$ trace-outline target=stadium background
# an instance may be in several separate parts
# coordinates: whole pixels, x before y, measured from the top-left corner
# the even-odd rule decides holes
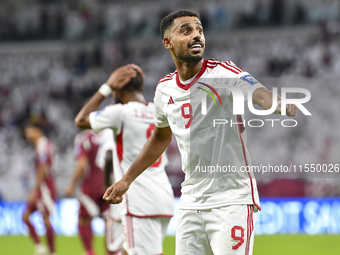
[[[339,122],[338,117],[340,86],[340,0],[291,0],[165,1],[160,0],[134,1],[84,0],[80,1],[52,0],[0,0],[0,217],[0,254],[30,254],[33,247],[27,237],[18,237],[28,232],[21,222],[22,203],[34,182],[33,165],[33,148],[23,139],[21,126],[29,117],[43,123],[58,152],[58,157],[55,174],[60,202],[54,221],[56,230],[60,235],[58,245],[61,254],[76,254],[62,247],[73,245],[80,248],[80,242],[72,237],[62,237],[76,234],[75,230],[65,230],[67,216],[72,226],[76,226],[75,210],[77,206],[75,200],[64,200],[63,192],[73,171],[74,164],[73,149],[73,139],[79,131],[72,122],[80,108],[117,67],[132,62],[140,65],[146,74],[145,95],[147,100],[152,100],[155,86],[160,78],[175,69],[169,54],[162,45],[159,33],[159,22],[163,16],[182,7],[200,12],[204,27],[207,45],[205,57],[232,61],[249,72],[268,87],[303,87],[311,90],[312,100],[306,105],[313,115],[307,118],[300,113],[297,118],[298,126],[292,129],[279,127],[248,128],[248,146],[254,165],[267,164],[275,165],[306,164],[339,164],[340,146]],[[263,208],[257,222],[254,254],[338,254],[340,250],[339,244],[340,224],[340,182],[336,174],[331,176],[299,173],[256,174]],[[174,141],[168,149],[170,161],[167,171],[176,196],[180,196],[180,184],[183,178],[180,166],[180,158]],[[166,239],[164,254],[172,254],[173,238]],[[95,222],[96,233],[101,234],[102,225],[99,220]],[[173,236],[175,229],[173,224],[168,234]],[[107,99],[102,105],[112,103],[113,99]],[[37,216],[36,225],[42,224]],[[26,247],[22,252],[19,246]],[[75,213],[70,216],[69,209]]]

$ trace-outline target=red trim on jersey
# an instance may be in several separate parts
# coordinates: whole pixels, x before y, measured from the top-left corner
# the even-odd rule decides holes
[[[248,166],[248,164],[246,154],[245,147],[241,133],[240,127],[239,129],[238,127],[239,132],[239,136],[242,144],[242,148],[245,161],[247,168]],[[260,211],[261,209],[261,207],[260,206],[256,204],[254,197],[253,188],[253,184],[251,176],[249,172],[247,172],[250,179],[251,188],[252,198],[254,204]],[[242,117],[239,115],[241,118],[242,121]]]
[[[238,127],[241,133],[243,133],[244,129],[245,131],[245,126],[240,123],[243,123],[242,116],[241,115],[237,115],[237,119]]]
[[[117,143],[116,141],[117,147],[117,153],[119,161],[120,162],[122,161],[123,157],[123,126],[122,126],[120,134],[117,137]]]
[[[248,212],[247,225],[247,240],[246,244],[245,255],[249,255],[251,239],[251,236],[253,232],[253,206],[249,205],[247,207]]]
[[[160,79],[160,80],[156,86],[157,89],[157,87],[158,85],[163,82],[172,80],[174,75],[177,73],[177,69],[175,72],[171,73]],[[154,96],[155,98],[155,93]],[[154,90],[156,91],[156,89]]]
[[[239,74],[240,72],[234,70],[228,67],[222,63],[219,63],[219,65],[232,72],[236,74]]]
[[[127,230],[128,240],[129,248],[134,248],[134,243],[133,226],[133,221],[131,216],[126,216],[126,220]]]
[[[208,65],[209,68],[214,68],[218,66],[221,62],[221,61],[214,59],[208,59],[208,63],[209,67]]]
[[[179,76],[177,73],[176,78],[176,82],[178,86],[179,87],[184,90],[187,90],[196,83],[205,71],[207,66],[208,61],[206,60],[204,60],[202,67],[198,74],[196,76],[190,83],[186,85],[182,84],[180,80],[179,81]]]
[[[242,69],[234,65],[232,65],[230,61],[226,61],[228,62],[224,62],[227,66],[237,70],[237,71],[241,73],[242,72],[244,72]]]
[[[177,73],[177,69],[175,72],[171,73],[160,79],[160,80],[157,85],[165,81],[169,81],[173,79],[173,76]]]
[[[165,215],[161,214],[157,215],[147,215],[141,216],[134,214],[133,214],[128,211],[127,214],[127,215],[138,218],[153,218],[160,217],[171,218],[174,216],[172,215]]]
[[[250,246],[252,231],[253,233],[253,206],[249,205],[247,205],[248,214],[247,219],[247,239],[245,251],[245,255],[249,255]]]
[[[157,85],[163,82],[172,80],[172,78],[168,78],[170,79],[166,79],[159,81]]]
[[[212,69],[216,67],[218,65],[211,65],[207,64],[207,68],[208,68]]]

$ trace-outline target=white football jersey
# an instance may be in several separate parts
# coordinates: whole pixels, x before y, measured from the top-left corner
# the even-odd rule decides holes
[[[244,97],[242,104],[247,100],[248,91],[264,87],[248,73],[239,68],[230,61],[224,62],[214,59],[206,59],[199,73],[189,81],[181,82],[178,75],[177,70],[161,79],[157,86],[154,100],[156,109],[155,122],[157,127],[162,128],[169,126],[176,138],[182,158],[182,169],[185,174],[185,179],[182,185],[180,204],[180,209],[207,209],[234,204],[254,204],[260,209],[256,182],[253,174],[243,171],[245,167],[251,166],[250,156],[246,146],[247,140],[243,116],[233,114],[233,91],[238,90]],[[214,125],[216,119],[223,119],[223,125]]]
[[[112,129],[106,128],[101,132],[100,145],[97,158],[96,161],[98,160],[98,165],[104,170],[105,165],[106,153],[109,150],[111,150],[113,154],[113,162],[114,162],[118,163],[118,159],[117,155],[115,142],[114,138],[114,134]],[[111,220],[116,221],[121,221],[121,217],[124,212],[124,208],[126,208],[121,204],[117,204],[119,205],[110,205],[109,216]],[[119,181],[122,177],[122,175],[120,170],[118,166],[115,168],[119,170],[115,172],[114,164],[113,164],[112,168],[113,174],[114,172],[113,179],[118,178]],[[114,184],[115,180],[113,180]]]
[[[100,144],[100,146],[98,152],[96,160],[96,164],[102,169],[104,170],[106,157],[106,152],[109,150],[114,151],[116,147],[115,145],[114,138],[113,130],[108,128],[101,131]]]
[[[115,181],[119,181],[139,155],[147,140],[151,135],[155,127],[154,120],[154,115],[155,109],[153,103],[144,104],[137,102],[130,102],[126,104],[118,104],[107,106],[106,108],[90,114],[90,121],[92,129],[97,130],[101,130],[105,128],[109,128],[113,129],[116,142],[116,152],[114,156],[114,174]],[[125,195],[125,214],[138,217],[171,217],[173,213],[173,208],[174,198],[171,185],[165,171],[165,167],[168,162],[165,153],[159,159],[139,176],[131,185],[128,191]]]

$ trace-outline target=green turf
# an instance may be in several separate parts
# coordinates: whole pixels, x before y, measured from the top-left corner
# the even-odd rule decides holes
[[[256,236],[255,238],[254,255],[333,255],[340,254],[340,235],[319,235],[315,236],[299,235],[275,235],[273,236]],[[33,245],[28,237],[24,236],[0,236],[0,255],[33,255]],[[78,237],[71,237],[57,236],[57,245],[58,255],[83,255],[83,250],[80,241]],[[164,242],[164,255],[174,255],[174,249],[175,237],[167,237]],[[97,251],[97,255],[104,255],[104,241],[103,237],[95,237],[95,250]]]
[[[301,235],[274,235],[272,236],[255,236],[254,255],[320,255],[335,255],[340,254],[340,235],[317,235],[313,236]]]
[[[30,239],[26,236],[0,236],[0,255],[32,255],[34,250],[34,246]],[[56,248],[58,255],[83,255],[84,251],[81,243],[79,237],[73,237],[57,236],[56,241]],[[164,251],[163,255],[171,255],[175,253],[175,241],[174,237],[170,236],[165,238],[164,245]],[[94,243],[95,250],[97,255],[105,255],[104,248],[104,237],[95,236]],[[44,242],[47,241],[43,238],[40,239]]]

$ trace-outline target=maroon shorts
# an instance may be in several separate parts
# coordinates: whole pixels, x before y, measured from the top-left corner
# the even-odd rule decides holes
[[[27,206],[28,209],[33,212],[35,211],[39,211],[43,216],[48,216],[53,213],[55,206],[55,197],[54,192],[48,189],[44,188],[39,192],[37,197],[34,202],[35,203],[28,203]]]
[[[92,218],[100,216],[101,217],[106,218],[108,213],[109,205],[107,202],[102,199],[103,194],[88,194],[80,193],[79,197],[78,198],[80,203],[79,216],[82,217],[90,217]]]

